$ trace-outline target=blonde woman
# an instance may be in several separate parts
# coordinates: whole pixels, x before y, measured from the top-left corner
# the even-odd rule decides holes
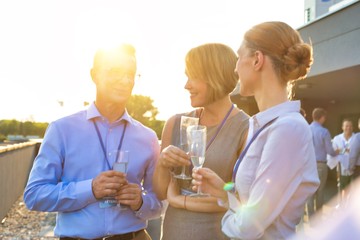
[[[228,46],[216,43],[210,43],[193,48],[186,54],[186,67],[185,71],[188,78],[185,88],[190,94],[191,106],[196,109],[191,112],[174,115],[167,121],[162,134],[162,151],[158,162],[156,166],[153,180],[154,190],[160,199],[167,199],[169,205],[165,214],[162,240],[215,239],[229,239],[221,232],[220,223],[226,209],[217,205],[217,199],[213,197],[195,198],[188,196],[191,192],[190,181],[176,180],[172,177],[174,168],[176,170],[182,166],[190,166],[190,157],[178,147],[179,139],[179,126],[181,115],[191,116],[199,118],[199,124],[207,126],[207,143],[206,158],[204,166],[211,168],[225,181],[230,181],[234,164],[241,150],[246,137],[246,131],[248,127],[248,115],[233,105],[230,99],[230,94],[236,86],[238,78],[234,72],[234,68],[237,58],[235,52]]]

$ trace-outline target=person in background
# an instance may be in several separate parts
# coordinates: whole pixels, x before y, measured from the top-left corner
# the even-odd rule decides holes
[[[206,167],[198,169],[193,172],[194,190],[201,186],[201,190],[218,198],[218,203],[229,208],[222,220],[222,231],[232,239],[286,239],[295,233],[296,226],[300,221],[307,198],[315,192],[319,184],[319,179],[317,174],[314,147],[312,143],[312,136],[309,125],[300,113],[300,101],[289,101],[289,94],[287,88],[293,81],[304,78],[307,74],[313,61],[311,45],[304,43],[298,32],[283,22],[265,22],[254,26],[245,33],[243,41],[238,51],[238,59],[236,67],[240,82],[240,95],[245,96],[254,96],[260,112],[250,118],[247,145],[237,161],[233,173],[233,182],[227,184],[212,170]]]
[[[324,189],[326,184],[328,173],[327,159],[327,155],[333,156],[337,156],[340,150],[334,150],[332,146],[331,137],[330,132],[322,125],[325,123],[327,116],[327,112],[322,108],[315,108],[312,113],[312,117],[313,121],[310,125],[313,137],[313,142],[315,150],[317,169],[320,180],[320,185],[315,194],[310,197],[307,203],[308,216],[310,219],[316,211],[320,212],[324,203]]]
[[[302,229],[290,240],[339,240],[337,239],[357,240],[360,235],[360,195],[360,178],[357,178],[351,181],[351,186],[348,190],[348,198],[345,207],[339,208],[332,212],[330,217],[324,219],[321,215],[316,214],[313,218],[313,226],[309,232],[307,229]],[[358,159],[360,156],[360,134],[358,133],[354,135],[350,145],[350,161]],[[330,202],[329,205],[336,205],[338,200],[335,196]],[[359,130],[360,128],[360,118],[359,120]]]
[[[360,132],[357,132],[353,138],[353,140],[350,147],[350,151],[349,156],[351,168],[352,168],[354,172],[353,175],[353,180],[357,179],[360,175]],[[360,117],[358,120],[358,128],[360,131]]]
[[[333,138],[332,143],[334,150],[339,149],[339,155],[336,155],[340,162],[339,166],[340,166],[339,172],[340,180],[340,189],[341,199],[345,201],[345,204],[348,196],[349,189],[347,188],[350,184],[352,178],[353,170],[349,160],[350,145],[354,135],[353,132],[353,125],[351,119],[344,119],[342,122],[342,127],[343,133],[337,135]]]
[[[209,43],[195,47],[188,52],[185,59],[186,68],[185,72],[188,78],[184,88],[190,92],[191,107],[197,108],[190,112],[177,114],[168,119],[162,132],[162,151],[154,173],[154,189],[160,199],[167,199],[169,204],[165,214],[163,228],[163,240],[181,240],[194,239],[198,240],[219,239],[229,239],[221,232],[220,223],[226,209],[217,205],[217,199],[213,197],[203,197],[199,198],[187,196],[192,193],[190,181],[173,178],[173,169],[177,170],[183,166],[190,167],[190,158],[188,154],[179,148],[180,120],[182,115],[195,117],[199,118],[199,124],[207,126],[207,142],[206,159],[204,165],[214,170],[225,181],[230,181],[234,164],[245,142],[249,116],[231,103],[230,94],[234,89],[238,81],[234,69],[237,58],[235,52],[228,46],[218,43]]]
[[[151,239],[145,230],[148,219],[158,217],[163,207],[153,191],[152,176],[159,154],[160,147],[155,132],[134,119],[127,113],[125,106],[132,92],[137,67],[134,47],[127,43],[115,48],[106,50],[101,49],[96,52],[91,73],[92,80],[96,86],[96,100],[90,105],[88,109],[57,120],[51,123],[48,128],[31,171],[24,195],[25,204],[31,210],[57,212],[56,224],[54,234],[62,239],[141,239]],[[126,174],[112,170],[110,151],[119,149],[129,151],[130,157]],[[106,197],[115,197],[115,204],[110,204],[102,199]],[[116,203],[121,204],[125,209],[121,209]]]
[[[302,107],[300,110],[301,115],[306,119],[306,112]]]

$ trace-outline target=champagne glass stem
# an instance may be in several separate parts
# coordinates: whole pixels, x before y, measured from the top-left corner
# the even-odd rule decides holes
[[[197,192],[198,195],[202,195],[203,193],[201,191],[201,186],[199,184]]]
[[[182,166],[181,175],[182,176],[186,176],[185,171],[185,166]]]

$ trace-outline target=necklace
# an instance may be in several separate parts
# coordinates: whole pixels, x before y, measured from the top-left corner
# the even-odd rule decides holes
[[[211,139],[207,144],[206,146],[206,150],[208,150],[211,145],[214,141],[217,136],[224,125],[229,116],[232,111],[234,107],[234,105],[233,103],[227,113],[223,119],[221,123],[218,127],[214,135]],[[199,121],[202,115],[203,111],[202,110],[199,117]]]

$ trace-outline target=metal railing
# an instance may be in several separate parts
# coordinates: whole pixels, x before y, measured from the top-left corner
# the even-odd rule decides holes
[[[40,144],[39,142],[34,142],[30,141],[28,142],[5,145],[0,146],[0,214],[0,221],[5,217],[13,205],[18,199],[22,194],[26,185],[31,168],[35,157],[38,151]]]

